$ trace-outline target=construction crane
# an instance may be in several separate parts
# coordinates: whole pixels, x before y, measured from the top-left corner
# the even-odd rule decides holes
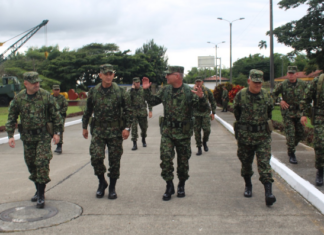
[[[48,23],[48,20],[42,20],[44,21],[40,24],[22,33],[22,34],[26,33],[26,34],[13,44],[1,54],[0,55],[0,64],[5,61],[8,57],[15,54],[15,52],[23,46],[37,31]],[[7,56],[5,58],[5,53],[7,53],[10,49],[11,51],[11,53]],[[45,52],[45,56],[47,59],[48,52]],[[0,44],[1,47],[5,42],[1,43]],[[14,38],[20,36],[21,34],[18,35],[14,37]],[[6,41],[6,42],[12,39],[14,39],[12,38]]]

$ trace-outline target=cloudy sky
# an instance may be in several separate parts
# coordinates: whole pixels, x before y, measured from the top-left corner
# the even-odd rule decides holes
[[[270,41],[266,33],[269,28],[269,0],[153,0],[31,0],[0,0],[0,42],[3,42],[41,23],[44,19],[48,19],[47,30],[47,45],[58,45],[61,50],[66,47],[73,50],[90,43],[116,43],[122,51],[130,49],[132,53],[146,42],[152,39],[158,44],[166,47],[170,65],[184,65],[186,71],[198,65],[198,56],[215,56],[215,46],[206,42],[210,41],[216,43],[226,41],[220,44],[217,53],[222,59],[222,66],[229,67],[230,53],[230,31],[229,22],[217,20],[218,16],[230,21],[243,17],[246,19],[233,22],[232,34],[233,52],[233,62],[250,54],[260,53],[269,56],[269,49]],[[279,0],[273,0],[274,27],[278,27],[292,20],[297,20],[306,14],[307,6],[302,6],[286,11],[278,7]],[[43,27],[24,46],[20,51],[24,51],[29,47],[42,47],[46,42]],[[285,54],[293,49],[276,42],[275,37],[274,52]],[[267,41],[268,50],[258,49],[258,43],[261,39]],[[17,40],[13,39],[0,47],[0,54]]]

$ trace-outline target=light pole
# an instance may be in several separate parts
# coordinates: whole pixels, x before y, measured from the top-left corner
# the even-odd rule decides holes
[[[246,18],[241,18],[231,21],[229,21],[225,19],[219,17],[218,19],[217,17],[217,19],[226,21],[230,23],[230,82],[232,82],[232,24],[234,21],[243,20]]]
[[[215,60],[216,58],[216,73],[215,77],[216,75],[216,81],[215,79],[216,85],[217,87],[217,45],[223,43],[225,43],[225,41],[224,41],[217,43],[218,44],[209,41],[206,43],[214,44],[215,46],[216,56]]]

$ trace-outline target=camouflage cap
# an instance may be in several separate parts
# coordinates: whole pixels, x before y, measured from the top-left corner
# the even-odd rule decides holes
[[[203,77],[199,76],[198,76],[195,78],[195,82],[202,82],[203,81]]]
[[[261,70],[253,69],[249,71],[251,72],[250,73],[249,76],[253,82],[264,82],[263,77],[263,72]]]
[[[133,82],[140,82],[140,78],[138,77],[134,77],[133,80]]]
[[[42,80],[38,77],[38,73],[36,72],[25,72],[23,75],[23,79],[33,84],[34,83],[41,82]]]
[[[297,71],[297,66],[288,66],[287,71],[289,73],[296,73]]]
[[[184,67],[180,66],[168,66],[166,71],[164,71],[165,74],[169,74],[177,72],[183,74],[184,72]]]
[[[54,90],[59,90],[60,89],[60,85],[53,85],[52,88]]]
[[[114,73],[117,72],[113,69],[113,65],[109,64],[103,64],[105,65],[100,65],[100,73],[106,74],[104,73],[110,72]]]

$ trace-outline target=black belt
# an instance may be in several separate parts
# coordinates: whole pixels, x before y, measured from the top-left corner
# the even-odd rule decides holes
[[[95,121],[95,127],[111,128],[114,127],[120,127],[120,123],[117,119],[116,121],[109,122],[105,122]]]
[[[30,129],[23,129],[22,133],[23,132],[25,134],[36,135],[40,134],[44,132],[47,132],[46,127],[42,127],[44,128]]]
[[[238,127],[239,129],[250,132],[256,132],[265,131],[267,127],[267,124],[257,125],[249,125],[239,124]]]
[[[181,128],[189,122],[186,121],[182,121],[184,122],[178,121],[165,121],[164,124],[165,126],[175,128]]]

